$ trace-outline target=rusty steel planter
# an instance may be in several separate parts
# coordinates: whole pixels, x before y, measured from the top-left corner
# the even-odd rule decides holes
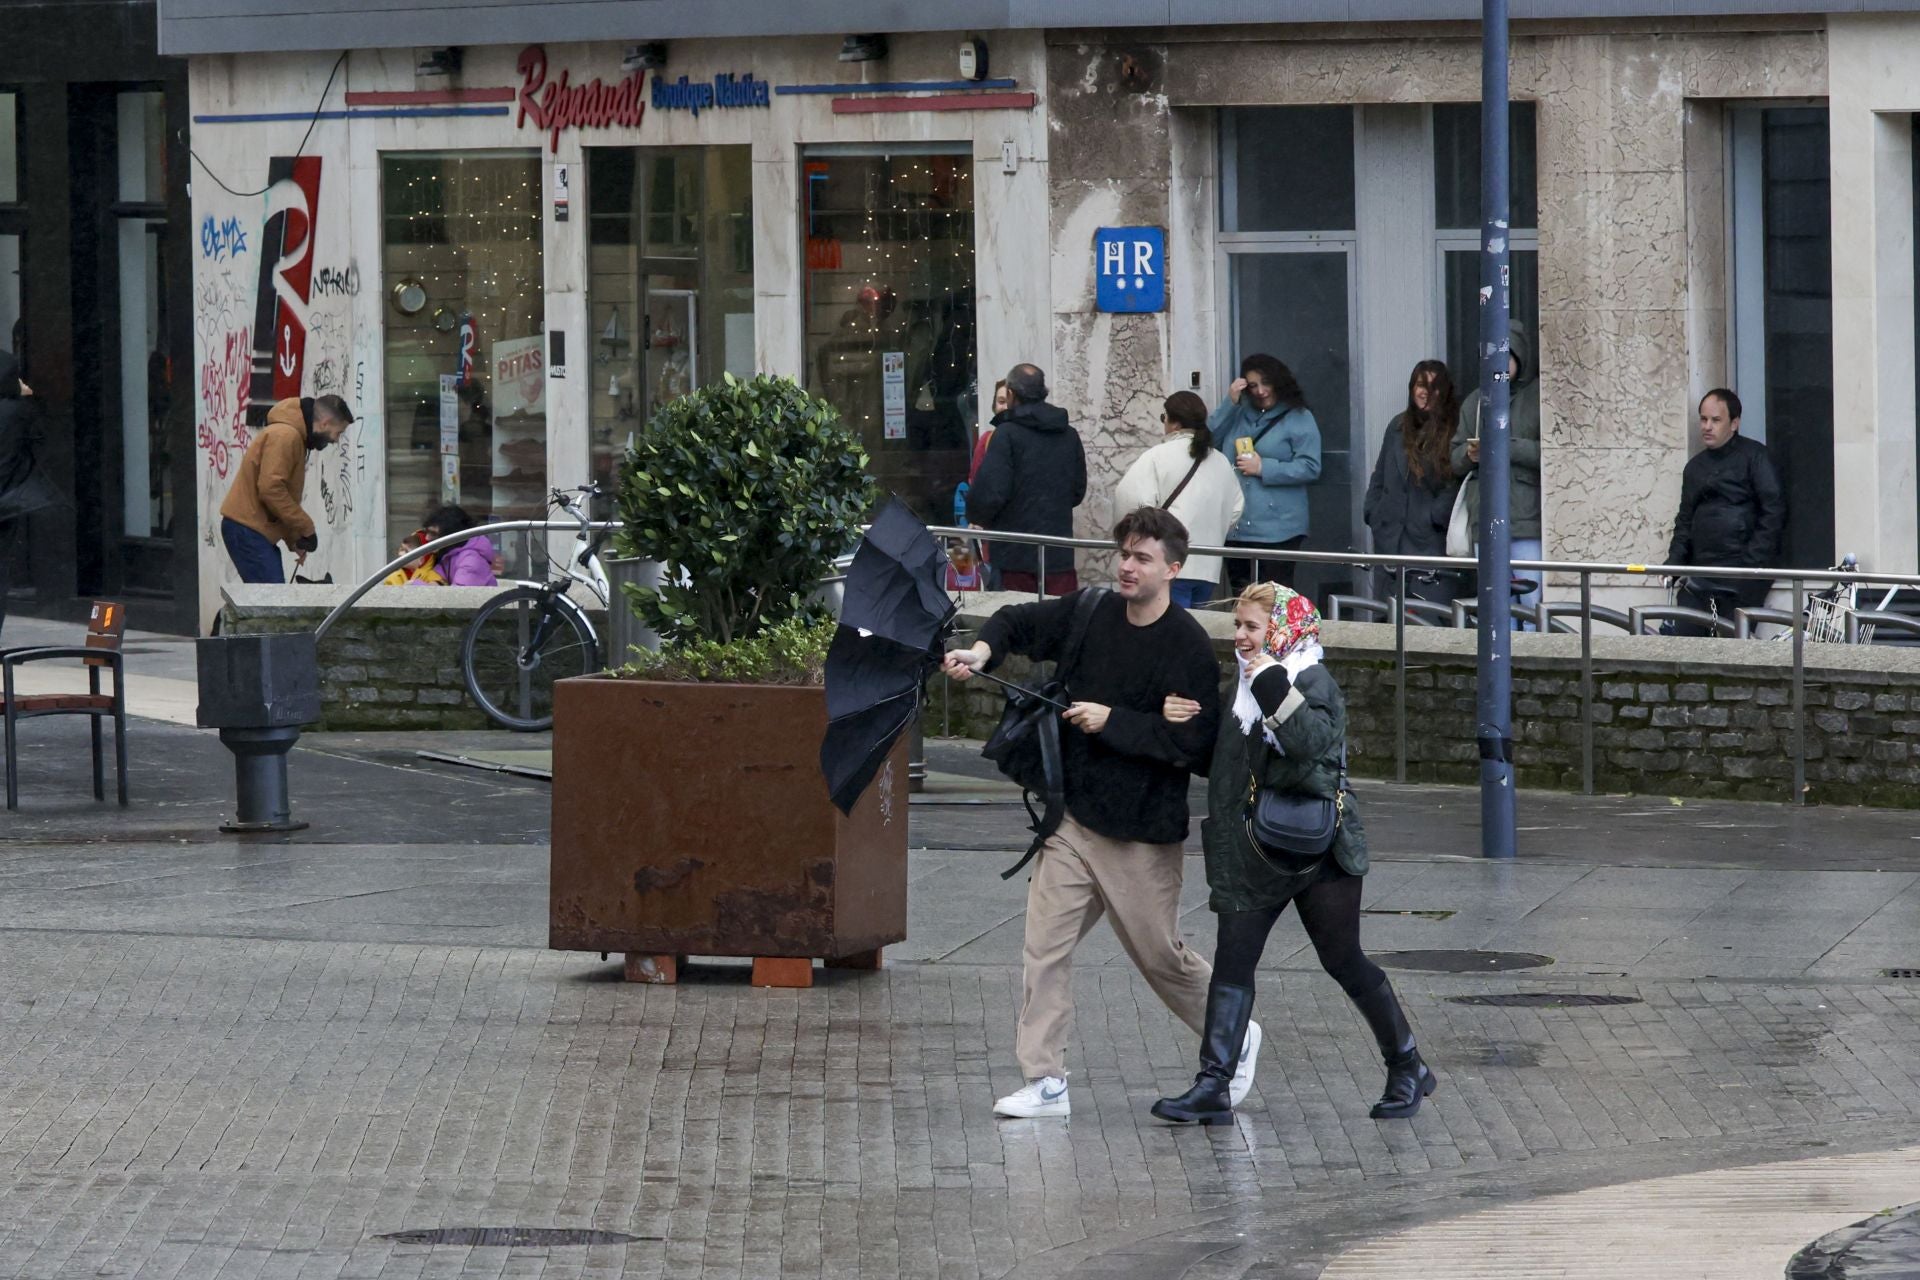
[[[588,675],[555,684],[550,909],[550,948],[668,958],[689,955],[876,961],[879,949],[906,937],[907,750],[904,738],[850,817],[833,808],[817,760],[827,716],[821,688],[649,682]]]

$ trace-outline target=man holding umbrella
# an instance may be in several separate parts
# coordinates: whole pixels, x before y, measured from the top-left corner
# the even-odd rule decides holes
[[[1021,1118],[1069,1115],[1064,1051],[1072,1020],[1071,966],[1074,948],[1104,913],[1109,916],[1123,949],[1167,1007],[1198,1034],[1202,1030],[1211,968],[1185,947],[1178,926],[1189,778],[1207,758],[1217,728],[1219,669],[1207,632],[1186,611],[1171,607],[1169,589],[1187,555],[1188,530],[1166,510],[1141,507],[1116,525],[1116,590],[1094,605],[1071,676],[1062,747],[1066,817],[1046,839],[1030,882],[1023,955],[1024,987],[1015,1048],[1027,1085],[995,1103],[995,1115]],[[987,621],[975,646],[947,653],[943,670],[958,682],[991,670],[1013,652],[1041,661],[1057,660],[1067,645],[1081,592],[1063,598],[1004,608]],[[1250,1031],[1233,1087],[1236,1098],[1250,1087],[1260,1033],[1256,1024]],[[1162,716],[1164,701],[1171,694],[1196,700],[1203,710],[1193,721],[1175,725]]]

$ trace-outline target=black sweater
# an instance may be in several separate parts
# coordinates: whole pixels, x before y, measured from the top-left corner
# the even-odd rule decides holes
[[[1170,606],[1156,622],[1140,628],[1127,621],[1125,600],[1110,592],[1094,610],[1079,658],[1069,676],[1069,700],[1105,704],[1112,714],[1098,735],[1061,723],[1067,812],[1086,828],[1112,839],[1160,844],[1182,843],[1188,834],[1188,776],[1203,769],[1218,728],[1220,671],[1207,633],[1184,609]],[[990,668],[1013,652],[1041,661],[1056,661],[1066,642],[1078,593],[1054,600],[1000,609],[982,628],[981,639],[993,649]],[[1164,699],[1172,693],[1200,702],[1203,713],[1185,724],[1172,724],[1163,717]]]

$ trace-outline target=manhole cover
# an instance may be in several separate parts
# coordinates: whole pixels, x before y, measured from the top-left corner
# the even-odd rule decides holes
[[[1373,957],[1380,964],[1390,968],[1450,973],[1472,973],[1495,972],[1543,967],[1554,963],[1552,957],[1537,954],[1464,950],[1411,950],[1379,954]]]
[[[1882,976],[1890,979],[1911,980],[1920,980],[1920,968],[1890,968],[1882,971]]]
[[[1639,997],[1580,993],[1527,992],[1446,997],[1447,1002],[1474,1006],[1544,1008],[1607,1007],[1643,1003]]]
[[[491,1227],[451,1227],[446,1228],[407,1230],[384,1234],[378,1238],[404,1244],[445,1245],[475,1247],[532,1247],[622,1244],[646,1241],[660,1241],[662,1237],[633,1235],[603,1230],[569,1228]]]

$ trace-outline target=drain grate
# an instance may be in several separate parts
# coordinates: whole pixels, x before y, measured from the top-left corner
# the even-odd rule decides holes
[[[1910,980],[1920,980],[1920,968],[1890,968],[1882,971],[1882,976],[1889,979]]]
[[[613,1231],[575,1228],[486,1227],[450,1227],[445,1228],[406,1230],[384,1234],[378,1238],[404,1244],[446,1245],[475,1247],[531,1247],[624,1244],[664,1239],[656,1236],[637,1236]]]
[[[1473,973],[1496,972],[1543,967],[1554,963],[1552,957],[1537,954],[1471,950],[1411,950],[1383,953],[1373,957],[1378,963],[1389,968],[1448,973]]]
[[[1640,998],[1629,996],[1579,993],[1526,992],[1446,997],[1448,1002],[1465,1005],[1491,1007],[1557,1008],[1606,1007],[1643,1003]]]

